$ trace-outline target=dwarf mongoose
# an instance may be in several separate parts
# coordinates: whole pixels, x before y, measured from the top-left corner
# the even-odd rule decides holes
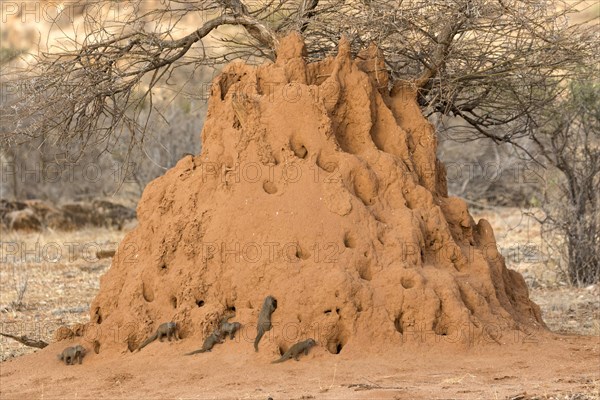
[[[282,355],[279,359],[272,362],[273,363],[279,363],[287,360],[293,358],[298,362],[300,354],[308,355],[309,349],[316,345],[315,339],[310,338],[306,340],[295,344]]]
[[[276,310],[277,306],[277,300],[271,296],[267,296],[260,311],[257,326],[257,335],[254,342],[254,347],[256,352],[258,352],[258,345],[261,339],[265,332],[269,331],[272,327],[271,320],[271,314]]]
[[[57,355],[58,359],[64,361],[65,365],[73,365],[76,359],[78,360],[79,364],[82,364],[82,359],[86,352],[85,348],[81,345],[77,345],[77,346],[65,348],[62,353]]]
[[[235,333],[241,328],[241,324],[239,322],[235,322],[231,323],[227,321],[234,316],[232,315],[224,317],[221,321],[220,330],[223,338],[226,338],[227,335],[229,335],[230,339],[233,340],[235,336]]]
[[[164,337],[166,336],[170,342],[173,337],[176,341],[180,339],[178,332],[177,326],[175,322],[167,322],[169,323],[164,323],[159,326],[156,332],[140,345],[137,350],[140,350],[158,338],[161,343]]]
[[[187,355],[191,355],[199,353],[208,352],[209,353],[216,343],[217,344],[223,343],[221,337],[221,332],[218,330],[216,330],[208,336],[205,340],[201,349],[188,353],[184,354]]]

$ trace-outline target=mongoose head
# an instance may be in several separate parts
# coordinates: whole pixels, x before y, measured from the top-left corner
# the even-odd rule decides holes
[[[317,345],[316,341],[314,339],[310,338],[306,341],[307,346],[312,347]]]

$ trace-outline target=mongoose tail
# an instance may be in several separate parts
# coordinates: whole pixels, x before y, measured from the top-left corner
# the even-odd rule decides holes
[[[137,351],[139,351],[158,338],[158,332],[156,332],[142,343],[137,349]]]
[[[145,347],[153,341],[157,339],[162,342],[165,336],[170,342],[173,337],[176,341],[180,339],[176,322],[167,322],[169,323],[164,323],[160,325],[154,334],[147,339],[138,347],[138,351]]]
[[[206,338],[201,349],[188,353],[184,354],[187,355],[191,355],[199,353],[208,352],[213,348],[215,344],[219,344],[224,342],[221,339],[221,332],[217,329]]]
[[[183,354],[186,355],[190,355],[206,352],[206,350],[202,348],[198,350],[197,350],[187,353]]]
[[[261,329],[259,329],[256,337],[254,343],[255,352],[258,352],[258,345],[261,339],[264,334],[264,331]]]
[[[316,345],[316,341],[311,338],[307,339],[307,340],[299,342],[295,344],[286,351],[279,359],[272,362],[273,363],[280,363],[292,358],[296,359],[298,361],[301,354],[308,355],[309,350]]]
[[[271,362],[272,364],[279,363],[283,362],[289,359],[289,357],[285,357],[285,355],[280,358],[276,360]]]

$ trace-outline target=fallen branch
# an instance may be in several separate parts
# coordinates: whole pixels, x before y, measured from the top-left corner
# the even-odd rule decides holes
[[[116,251],[116,250],[112,249],[114,250],[98,250],[96,253],[97,258],[100,259],[112,257],[115,255]]]
[[[42,349],[48,346],[48,345],[49,344],[44,341],[40,340],[35,340],[31,339],[24,335],[22,336],[16,336],[0,332],[0,335],[13,339],[27,346],[32,347],[38,348]]]

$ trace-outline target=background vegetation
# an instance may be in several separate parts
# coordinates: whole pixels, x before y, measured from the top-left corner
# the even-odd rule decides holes
[[[547,248],[560,256],[552,258],[570,284],[598,283],[600,259],[600,213],[598,209],[600,180],[600,135],[598,123],[598,6],[592,3],[552,0],[444,0],[350,1],[333,0],[247,1],[234,0],[172,1],[82,1],[51,8],[41,6],[33,24],[19,7],[4,9],[12,28],[4,31],[2,104],[1,111],[2,198],[45,198],[56,202],[115,195],[134,205],[146,183],[176,163],[186,152],[199,153],[201,146],[199,139],[210,81],[223,63],[239,58],[256,63],[275,58],[278,36],[294,30],[302,32],[306,39],[309,59],[318,59],[334,52],[341,34],[348,36],[354,53],[374,42],[380,48],[393,82],[407,79],[418,88],[421,107],[441,133],[440,157],[450,166],[450,192],[466,197],[474,206],[495,204],[520,206],[543,223]]]

